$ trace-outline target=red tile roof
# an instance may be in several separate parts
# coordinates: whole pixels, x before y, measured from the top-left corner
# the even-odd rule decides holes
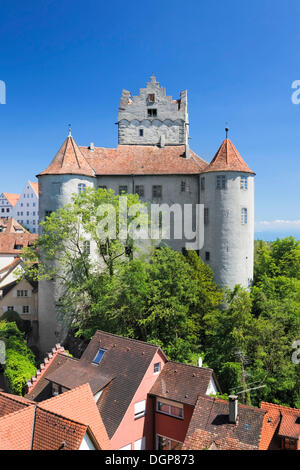
[[[93,396],[89,383],[84,385],[42,402],[39,405],[40,408],[57,413],[65,417],[85,424],[89,426],[94,436],[101,445],[101,450],[109,450],[111,447],[107,433]]]
[[[300,409],[296,409],[270,403],[262,402],[261,405],[261,409],[265,410],[266,414],[264,420],[260,445],[260,450],[272,449],[277,444],[273,440],[277,436],[300,440]]]
[[[0,418],[0,450],[30,450],[31,448],[33,424],[35,409],[34,405],[19,410]]]
[[[223,141],[215,156],[211,162],[203,172],[226,171],[233,171],[250,173],[254,174],[254,172],[250,169],[241,156],[232,142],[228,138]]]
[[[42,172],[37,176],[48,174],[73,174],[89,176],[94,176],[94,171],[81,152],[81,151],[74,140],[72,136],[68,136],[61,147],[56,155],[47,169]]]
[[[3,231],[1,233],[5,232],[6,233],[20,233],[21,231],[24,233],[31,233],[27,230],[19,223],[13,218],[1,218],[0,221],[0,227],[1,225]]]
[[[4,193],[3,193],[6,198],[13,208],[15,206],[18,201],[20,197],[20,194]]]
[[[18,246],[26,247],[32,245],[37,240],[38,236],[37,234],[25,233],[12,233],[0,232],[0,254],[14,254],[16,255],[21,254],[21,249],[15,248]]]
[[[94,169],[97,175],[148,175],[189,174],[199,174],[208,164],[194,153],[190,151],[190,158],[185,158],[185,146],[166,146],[162,148],[155,146],[121,145],[113,149],[98,147],[92,152],[88,147],[79,147],[87,160]]]
[[[102,420],[95,402],[89,384],[83,386],[38,404],[24,398],[2,393],[0,393],[0,409],[5,412],[0,417],[0,450],[57,450],[61,449],[68,450],[75,450],[79,449],[85,435],[87,433],[97,449],[110,450],[111,446]]]
[[[39,186],[38,182],[29,182],[31,186],[35,192],[38,197],[39,195]]]

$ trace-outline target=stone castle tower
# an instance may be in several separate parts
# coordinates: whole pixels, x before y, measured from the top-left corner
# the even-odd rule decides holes
[[[118,195],[123,192],[139,194],[141,200],[145,202],[172,205],[204,205],[204,244],[199,250],[199,254],[204,261],[211,266],[218,284],[232,288],[237,284],[247,287],[251,284],[253,276],[254,222],[254,175],[230,140],[226,137],[210,164],[194,153],[188,146],[189,129],[187,92],[183,91],[177,100],[167,95],[153,75],[146,87],[141,89],[139,96],[131,96],[129,91],[123,89],[118,114],[118,146],[114,148],[95,147],[93,143],[88,146],[78,146],[71,134],[67,138],[48,167],[38,175],[40,191],[39,208],[40,219],[71,201],[72,195],[89,186],[113,189]],[[59,341],[63,341],[65,333],[57,323],[56,300],[59,295],[59,287],[55,281],[42,281],[39,287],[39,333],[41,350],[46,351]],[[182,251],[185,247],[187,239],[183,238],[166,240],[173,249]],[[195,226],[196,218],[194,213],[193,220]]]

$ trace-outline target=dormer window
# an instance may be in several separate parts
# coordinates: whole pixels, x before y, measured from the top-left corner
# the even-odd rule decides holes
[[[156,117],[157,115],[157,109],[148,109],[148,117]]]
[[[93,364],[98,365],[99,365],[106,351],[107,350],[101,349],[99,349],[97,353],[92,362]]]
[[[154,103],[155,101],[155,94],[149,94],[148,96],[148,100],[150,103]]]

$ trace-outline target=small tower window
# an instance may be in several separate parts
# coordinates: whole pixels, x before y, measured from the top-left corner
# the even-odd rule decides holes
[[[148,110],[148,117],[156,117],[157,115],[157,109],[151,109],[153,108],[149,109]]]
[[[201,191],[204,191],[205,189],[205,177],[201,177]]]
[[[208,252],[205,252],[205,261],[210,261],[210,252],[206,251]]]
[[[181,181],[181,192],[185,192],[186,190],[186,182],[185,181]]]
[[[216,188],[219,189],[226,189],[226,179],[225,175],[218,175],[216,180]]]
[[[204,223],[206,226],[209,222],[209,208],[204,208]]]
[[[241,211],[241,224],[243,225],[247,224],[248,214],[247,212],[247,208],[242,208]]]
[[[81,183],[79,184],[78,185],[78,194],[79,194],[85,191],[86,185],[82,183]]]
[[[246,190],[248,189],[248,177],[246,176],[241,176],[240,181],[240,188]]]
[[[139,129],[139,136],[142,137],[144,136],[144,130],[143,129]]]
[[[162,186],[160,185],[153,185],[152,188],[152,197],[155,198],[161,198],[162,196]]]

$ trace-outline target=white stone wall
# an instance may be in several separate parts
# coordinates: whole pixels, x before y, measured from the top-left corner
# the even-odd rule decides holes
[[[227,286],[232,289],[236,284],[240,284],[244,287],[249,287],[253,279],[254,226],[254,176],[246,173],[232,172],[214,172],[201,175],[205,178],[205,190],[200,192],[200,200],[209,210],[209,221],[205,228],[205,234],[204,247],[201,251],[201,257],[205,260],[205,253],[210,252],[210,259],[208,263],[214,271],[216,282],[222,286]],[[226,175],[226,189],[216,189],[216,179],[217,175]],[[240,188],[240,176],[248,176],[248,190]],[[241,208],[247,208],[247,213],[248,219],[247,224],[242,225],[241,220]]]
[[[154,145],[158,144],[163,136],[166,145],[188,144],[188,124],[187,91],[181,92],[179,100],[175,100],[170,96],[166,96],[165,88],[161,87],[153,76],[150,81],[145,88],[141,88],[139,96],[132,96],[127,90],[123,90],[118,115],[118,127],[119,133],[118,138],[119,144],[138,145]],[[156,116],[148,116],[148,110],[156,110]],[[155,96],[154,103],[148,99],[151,93]],[[144,132],[140,136],[140,130]]]
[[[38,316],[39,322],[39,346],[42,352],[48,352],[58,342],[62,342],[66,335],[66,331],[63,325],[58,322],[57,315],[56,303],[60,295],[59,285],[52,281],[44,281],[39,282]],[[72,194],[78,194],[78,184],[84,183],[88,187],[94,187],[94,178],[82,176],[70,175],[43,175],[39,177],[40,190],[39,211],[40,221],[44,219],[47,211],[55,211],[72,201]]]
[[[12,206],[9,202],[4,194],[2,194],[4,193],[0,194],[0,218],[7,218],[5,217],[11,218],[12,216],[13,207]]]

